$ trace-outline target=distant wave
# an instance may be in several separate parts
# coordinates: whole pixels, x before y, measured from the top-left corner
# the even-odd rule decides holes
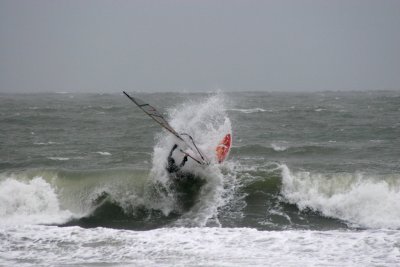
[[[272,143],[271,146],[274,150],[278,152],[287,150],[288,148],[288,144],[284,143]]]
[[[104,156],[109,156],[112,154],[108,152],[97,151],[99,152],[93,152]]]
[[[104,114],[104,110],[105,111],[109,112],[112,111],[118,111],[122,109],[121,107],[113,105],[87,105],[89,106],[85,106],[84,109],[97,110],[103,113],[97,113],[100,114]]]
[[[247,114],[262,112],[267,112],[267,110],[260,108],[255,108],[251,109],[227,109],[230,111],[236,111],[241,112]]]
[[[70,158],[62,157],[48,157],[48,159],[60,161],[65,161],[70,160]]]
[[[34,145],[50,145],[61,144],[56,142],[50,141],[46,142],[34,142]]]
[[[244,154],[272,154],[281,153],[297,155],[304,155],[312,153],[313,154],[318,153],[325,154],[323,153],[333,152],[341,148],[338,148],[315,144],[291,145],[287,143],[283,143],[277,142],[278,143],[273,143],[269,146],[266,145],[252,144],[236,147],[231,148],[235,153]]]

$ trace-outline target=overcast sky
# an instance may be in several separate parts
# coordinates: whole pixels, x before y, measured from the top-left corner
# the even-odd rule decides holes
[[[381,0],[371,1],[367,0],[263,1],[204,0],[114,1],[38,1],[0,0],[0,92],[66,91],[71,92],[116,92],[124,89],[130,91],[207,91],[218,89],[225,91],[298,91],[400,89],[400,1]]]

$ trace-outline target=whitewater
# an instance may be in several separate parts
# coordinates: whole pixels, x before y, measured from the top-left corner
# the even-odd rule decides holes
[[[177,141],[175,137],[163,130],[121,94],[0,94],[0,266],[58,266],[62,265],[101,266],[127,265],[138,266],[398,266],[400,262],[400,127],[400,93],[388,91],[373,92],[269,93],[241,93],[179,94],[173,93],[133,94],[157,107],[176,131],[189,133],[209,159],[213,159],[216,145],[227,132],[233,134],[233,147],[229,158],[221,165],[214,163],[205,168],[190,160],[182,170],[195,174],[196,179],[180,183],[173,183],[165,169],[168,152]],[[176,153],[176,159],[179,163],[184,155]]]

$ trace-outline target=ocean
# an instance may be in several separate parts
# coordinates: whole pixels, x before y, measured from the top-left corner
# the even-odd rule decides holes
[[[130,93],[155,106],[178,132],[190,134],[212,164],[203,167],[190,159],[182,169],[191,179],[175,179],[165,171],[167,157],[174,143],[186,149],[173,135],[163,129],[121,93],[109,94],[60,93],[0,94],[0,266],[400,266],[400,91],[335,92],[306,93],[257,92],[163,93]],[[233,144],[229,157],[221,165],[214,162],[215,147],[226,133],[232,133]],[[177,162],[182,159],[183,154],[177,149],[173,155]]]

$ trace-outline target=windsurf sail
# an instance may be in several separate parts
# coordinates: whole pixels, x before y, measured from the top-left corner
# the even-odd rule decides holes
[[[184,135],[189,137],[198,154],[199,154],[202,160],[206,162],[209,162],[200,150],[195,143],[193,137],[186,133],[181,133],[181,135]]]
[[[129,94],[124,91],[122,92],[142,110],[148,115],[165,129],[171,133],[184,143],[194,152],[199,154],[201,158],[201,160],[196,159],[192,156],[188,155],[198,163],[201,164],[209,164],[208,160],[206,160],[194,142],[192,137],[187,134],[183,134],[189,136],[195,148],[195,149],[182,138],[182,135],[175,131],[165,119],[154,107],[147,103],[135,97],[130,96]]]
[[[185,142],[182,138],[169,124],[165,119],[154,107],[147,103],[137,98],[132,97],[124,91],[122,92],[141,109],[154,120],[158,123],[164,128],[170,132],[174,135],[180,140]]]

